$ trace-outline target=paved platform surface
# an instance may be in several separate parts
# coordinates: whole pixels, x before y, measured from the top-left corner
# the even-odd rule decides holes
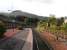
[[[11,30],[7,30],[7,32],[3,35],[6,35],[7,38],[4,40],[0,41],[0,49],[5,50],[32,50],[33,44],[32,31],[30,28],[27,28],[23,30],[22,31],[10,29]]]

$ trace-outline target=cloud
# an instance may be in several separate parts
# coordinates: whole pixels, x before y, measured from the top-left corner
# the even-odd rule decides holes
[[[14,3],[14,8],[17,9],[28,12],[39,15],[45,16],[49,16],[50,14],[54,14],[58,17],[59,16],[66,16],[67,14],[66,15],[67,11],[67,5],[66,7],[67,4],[65,0],[61,0],[63,1],[60,0],[59,1],[57,0],[50,1],[54,3],[49,4],[49,1],[47,5],[45,2],[47,0],[43,1],[45,0],[32,0],[32,2],[30,2],[19,0],[15,1],[17,0],[13,1]]]
[[[31,0],[34,2],[38,2],[42,3],[51,4],[53,3],[53,0]]]
[[[45,0],[44,3],[51,4],[53,3],[53,0]]]
[[[27,12],[28,12],[39,15],[46,16],[47,16],[51,14],[55,14],[57,16],[66,16],[67,14],[67,0],[0,0],[0,11],[14,10],[18,10],[17,9]]]

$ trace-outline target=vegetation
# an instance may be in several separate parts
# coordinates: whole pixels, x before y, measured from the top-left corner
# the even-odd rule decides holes
[[[55,15],[51,15],[47,18],[46,19],[44,18],[39,20],[38,18],[34,18],[23,16],[17,15],[19,16],[12,16],[14,15],[11,16],[7,19],[11,20],[16,20],[18,24],[18,28],[21,29],[25,26],[25,27],[28,26],[29,27],[30,26],[34,27],[32,26],[37,26],[36,30],[41,33],[41,32],[48,31],[53,34],[57,36],[58,38],[60,35],[61,34],[67,35],[67,23],[64,23],[64,18],[63,17],[59,18],[55,18]],[[3,25],[6,25],[2,22],[0,22],[0,36],[3,35],[3,34],[6,30],[5,26]],[[0,19],[3,20],[3,19],[4,18]],[[1,14],[0,16],[2,16]],[[5,19],[4,21],[6,21]],[[3,15],[3,17],[4,17],[4,16]],[[35,17],[35,16],[34,15],[34,17]],[[6,17],[5,16],[5,18],[6,18]],[[7,21],[8,21],[9,20],[7,20]]]
[[[46,24],[48,24],[46,20],[43,20],[39,21],[36,29],[37,31],[42,32],[46,29],[48,25]]]
[[[3,35],[6,31],[5,25],[1,20],[0,23],[0,37],[4,36]]]
[[[43,19],[45,20],[40,20],[38,23],[36,30],[41,33],[45,31],[46,30],[55,35],[58,37],[62,36],[60,35],[64,36],[62,35],[67,35],[67,23],[64,23],[64,18],[63,17],[59,18],[55,18],[55,16],[51,16],[48,18],[48,20]]]
[[[26,25],[31,26],[36,26],[38,21],[40,21],[36,18],[27,18],[26,21]]]

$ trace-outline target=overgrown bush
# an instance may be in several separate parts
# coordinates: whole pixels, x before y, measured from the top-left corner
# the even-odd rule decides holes
[[[41,33],[41,32],[45,31],[45,30],[47,27],[47,22],[45,20],[41,20],[40,22],[39,20],[36,30]]]

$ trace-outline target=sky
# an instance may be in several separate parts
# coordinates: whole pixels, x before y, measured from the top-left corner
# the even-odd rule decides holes
[[[31,13],[42,16],[50,16],[48,15],[53,14],[57,17],[67,16],[67,1],[65,0],[0,0],[0,11],[3,12],[8,12],[16,10],[20,10]]]

